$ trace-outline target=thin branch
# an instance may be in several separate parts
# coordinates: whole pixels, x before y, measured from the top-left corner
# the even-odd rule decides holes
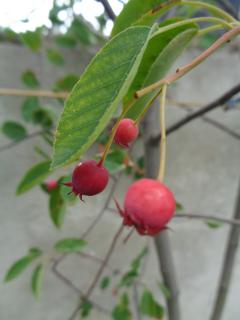
[[[55,98],[53,99],[59,98],[66,99],[69,93],[70,92],[56,92],[45,90],[28,90],[16,89],[4,88],[0,88],[0,96],[17,96],[26,97],[24,96],[32,97],[36,97]]]
[[[174,218],[186,218],[190,219],[207,220],[213,220],[228,224],[233,225],[239,227],[240,227],[240,219],[229,219],[218,217],[214,215],[207,215],[197,214],[185,213],[175,214]]]
[[[210,320],[219,320],[221,319],[226,300],[229,289],[233,271],[235,259],[236,259],[237,249],[239,244],[240,234],[240,228],[234,225],[231,229],[230,232],[224,258],[221,274],[219,281],[217,294],[216,295],[216,299],[212,314]],[[239,220],[240,218],[240,181],[239,183],[238,190],[236,199],[236,203],[234,215],[234,219]]]
[[[240,33],[240,27],[235,27],[235,28],[225,33],[206,50],[204,52],[194,59],[189,63],[177,69],[176,72],[167,76],[163,79],[144,88],[136,92],[135,95],[136,98],[139,98],[150,92],[154,91],[156,89],[160,88],[165,84],[170,84],[182,77],[194,68],[201,63],[212,54],[222,45],[227,42]]]
[[[172,125],[167,128],[166,133],[167,134],[169,134],[179,129],[186,124],[190,122],[219,107],[223,105],[228,101],[235,95],[240,92],[240,82],[239,84],[235,86],[229,90],[220,97],[198,110],[189,114]],[[154,144],[158,144],[161,137],[160,133],[159,135],[156,136],[151,138],[150,143]]]
[[[226,133],[234,138],[238,140],[240,140],[240,134],[239,134],[235,131],[234,131],[222,124],[206,116],[203,116],[202,118],[205,122],[209,123],[216,128]]]
[[[124,228],[124,224],[123,226],[122,223],[120,227],[114,236],[106,255],[102,263],[93,280],[85,294],[84,297],[85,300],[88,300],[90,296],[97,284],[100,278],[101,277],[106,265],[107,265],[114,250],[118,240]],[[74,311],[70,317],[69,320],[74,320],[78,313],[81,308],[82,303],[80,303]]]
[[[109,18],[113,21],[115,20],[116,16],[112,8],[107,0],[98,0],[96,1],[101,2]]]
[[[7,150],[25,141],[36,137],[43,134],[44,133],[45,133],[49,130],[43,129],[45,130],[41,130],[28,135],[23,138],[24,139],[13,141],[5,145],[0,147],[0,152]]]

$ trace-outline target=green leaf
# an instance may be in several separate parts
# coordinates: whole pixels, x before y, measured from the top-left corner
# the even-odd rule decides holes
[[[146,255],[148,253],[148,249],[149,248],[145,247],[143,249],[136,258],[132,261],[131,266],[133,270],[138,271],[139,271],[139,269],[141,265],[143,259]]]
[[[166,299],[170,299],[171,297],[171,293],[168,287],[163,283],[159,283],[159,286],[160,290]]]
[[[35,165],[29,170],[27,172],[22,179],[19,184],[16,191],[17,195],[19,195],[29,190],[35,186],[41,183],[51,172],[49,171],[50,165],[50,161],[45,161],[39,163]]]
[[[112,312],[112,319],[117,320],[130,320],[132,319],[132,315],[130,310],[129,309],[128,304],[129,306],[129,300],[127,295],[126,293],[122,295],[120,301],[118,305],[116,305]]]
[[[196,34],[197,30],[192,23],[190,26],[183,26],[158,35],[151,39],[145,52],[137,74],[127,94],[124,99],[124,104],[128,105],[133,98],[135,92],[141,88],[151,84],[163,78],[186,47]],[[159,90],[156,90],[148,94],[137,100],[136,102],[126,116],[135,119],[148,103],[156,94]]]
[[[26,129],[20,124],[16,122],[12,121],[7,121],[3,123],[2,128],[2,132],[9,138],[13,140],[18,141],[23,139],[26,137],[27,133]]]
[[[129,0],[125,6],[124,5],[123,9],[116,19],[111,34],[111,36],[115,36],[115,35],[129,27],[135,22],[141,18],[144,14],[155,8],[161,4],[167,2],[164,0],[150,0],[146,1],[140,0]]]
[[[81,314],[81,318],[85,318],[85,317],[89,316],[90,313],[93,307],[92,303],[88,301],[84,301],[81,305],[80,314]]]
[[[54,224],[57,228],[60,228],[62,225],[64,221],[66,210],[66,205],[61,193],[61,186],[58,186],[56,189],[52,190],[49,196],[49,210],[51,219]]]
[[[24,120],[28,122],[34,121],[33,120],[34,111],[35,113],[38,110],[39,106],[39,101],[37,97],[28,97],[30,98],[26,98],[22,105],[21,109],[21,113]]]
[[[42,127],[46,129],[50,129],[53,125],[53,116],[49,109],[43,108],[37,108],[39,109],[35,111],[32,116],[32,122],[35,124],[41,125]]]
[[[123,287],[124,286],[129,287],[133,284],[135,280],[138,276],[139,275],[137,271],[135,270],[131,270],[129,271],[122,276],[121,281],[120,279],[119,287]]]
[[[106,44],[94,58],[76,85],[68,98],[57,129],[52,166],[53,168],[73,162],[91,146],[103,130],[113,114],[122,98],[126,93],[136,73],[152,29],[144,27],[133,27],[121,33]]]
[[[33,51],[35,52],[39,50],[41,46],[42,42],[41,37],[41,33],[40,29],[35,30],[37,31],[31,32],[33,31],[28,31],[23,34],[21,34],[21,40],[23,43],[24,44]]]
[[[55,84],[55,89],[59,91],[71,91],[73,87],[79,79],[79,76],[78,76],[74,74],[70,74],[66,76],[57,80],[57,82]]]
[[[50,62],[58,66],[61,66],[65,64],[64,59],[62,55],[56,50],[52,49],[48,49],[47,52],[47,56]]]
[[[71,36],[67,35],[60,35],[55,37],[55,40],[57,44],[58,45],[65,48],[73,48],[75,47],[77,43],[75,39]]]
[[[55,244],[55,249],[59,252],[64,252],[62,253],[69,252],[78,252],[82,250],[83,248],[87,243],[86,241],[78,238],[67,238],[59,241]]]
[[[109,286],[110,282],[110,278],[108,276],[104,276],[106,277],[103,277],[100,283],[100,288],[103,290],[107,288]]]
[[[25,85],[31,88],[35,88],[39,86],[39,83],[36,77],[36,76],[32,70],[29,70],[25,71],[22,75],[22,80]]]
[[[82,43],[86,45],[89,45],[93,43],[94,41],[94,37],[92,33],[86,24],[81,18],[78,18],[73,20],[72,24],[69,29],[69,33],[74,35],[73,36],[76,38]]]
[[[41,250],[37,248],[34,248],[30,249],[27,255],[18,260],[10,267],[5,276],[5,282],[8,282],[14,279],[18,276],[37,258],[42,254]]]
[[[32,291],[35,297],[38,298],[40,295],[42,287],[43,275],[43,273],[44,269],[42,264],[38,264],[34,270],[33,270],[31,283],[32,289]]]
[[[69,192],[72,190],[69,187],[64,185],[65,182],[70,182],[72,179],[72,175],[66,175],[68,176],[61,177],[59,180],[60,192],[63,199],[65,201],[72,203],[77,202],[75,201],[79,198],[73,193],[69,194]]]
[[[162,319],[162,318],[164,314],[164,309],[161,305],[156,302],[151,292],[147,290],[145,290],[142,295],[140,302],[140,310],[142,314],[152,317],[156,319]]]
[[[206,221],[206,225],[207,224],[209,228],[214,229],[216,229],[222,226],[223,224],[223,223],[213,219],[209,219]]]

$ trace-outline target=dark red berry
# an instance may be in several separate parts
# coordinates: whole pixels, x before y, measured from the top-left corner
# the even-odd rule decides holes
[[[64,184],[72,187],[72,192],[79,196],[82,201],[82,195],[92,196],[97,194],[103,191],[108,183],[109,175],[107,170],[102,166],[101,162],[99,163],[93,160],[89,160],[78,164],[75,168],[72,175],[72,181]]]
[[[175,211],[175,200],[172,192],[162,183],[156,180],[143,178],[139,180],[131,185],[128,190],[125,197],[124,206],[124,211],[121,210],[118,205],[118,210],[119,210],[124,219],[123,224],[130,226],[134,226],[138,232],[142,235],[155,235],[161,231],[161,230],[165,229],[166,225],[173,216]]]
[[[44,183],[47,190],[50,191],[56,189],[58,186],[58,182],[55,180],[49,180]]]
[[[131,119],[126,118],[126,119],[121,120],[116,131],[114,139],[116,144],[117,144],[124,147],[129,147],[129,144],[136,140],[137,137],[139,132],[138,125]]]

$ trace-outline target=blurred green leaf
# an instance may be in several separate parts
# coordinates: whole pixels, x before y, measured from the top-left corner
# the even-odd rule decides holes
[[[63,239],[57,242],[54,247],[59,252],[65,253],[66,252],[78,252],[82,250],[85,245],[86,247],[87,242],[85,240],[77,238],[65,238],[67,239]]]
[[[54,224],[57,228],[60,228],[62,225],[63,224],[66,211],[66,205],[61,193],[61,186],[58,186],[56,189],[52,190],[51,190],[49,198],[49,210],[51,219]]]
[[[136,72],[151,32],[150,28],[140,27],[135,27],[123,32],[106,44],[95,57],[73,89],[67,100],[57,128],[52,167],[57,167],[61,165],[68,164],[74,161],[91,146],[105,127],[128,89]],[[123,47],[129,49],[123,51]],[[115,68],[114,72],[111,71]]]
[[[224,225],[223,224],[223,223],[213,219],[208,219],[206,222],[207,226],[212,229],[216,229]]]
[[[20,124],[16,122],[12,121],[7,121],[3,123],[2,128],[1,128],[3,133],[9,138],[13,140],[18,141],[23,139],[26,137],[27,133],[26,129]]]
[[[168,287],[163,283],[159,283],[159,286],[160,290],[166,299],[170,299],[171,295],[171,293]]]
[[[34,111],[32,115],[32,122],[35,124],[41,125],[42,127],[46,129],[50,129],[53,125],[53,121],[51,113],[47,109],[43,108],[38,108],[38,110]]]
[[[103,290],[107,288],[109,286],[110,282],[110,278],[108,276],[104,276],[106,277],[103,277],[100,283],[100,288]]]
[[[65,62],[63,56],[56,50],[52,49],[48,49],[47,52],[47,56],[50,62],[58,66],[60,66],[64,65]]]
[[[129,309],[129,302],[128,295],[125,293],[121,296],[119,304],[115,306],[115,307],[112,312],[112,319],[117,320],[130,320],[132,319],[132,315],[130,310]]]
[[[79,76],[78,76],[74,74],[69,74],[62,78],[58,79],[56,83],[55,84],[54,88],[59,91],[70,91],[74,88],[73,87],[79,79]]]
[[[34,72],[31,70],[26,70],[22,75],[22,80],[25,85],[31,88],[35,88],[39,86],[39,83]]]
[[[40,295],[42,287],[43,275],[43,273],[44,269],[42,264],[38,264],[34,270],[33,270],[31,283],[32,289],[32,291],[35,297],[38,298]]]
[[[38,110],[39,106],[39,101],[37,97],[29,97],[27,98],[26,98],[21,107],[21,112],[22,116],[25,121],[29,122],[33,121],[33,116],[35,111],[36,112]]]
[[[29,190],[35,186],[41,183],[51,172],[49,171],[50,165],[50,161],[45,161],[39,163],[35,165],[30,169],[28,170],[20,182],[18,186],[16,191],[17,195],[19,195]]]
[[[156,319],[162,319],[162,318],[164,314],[164,310],[163,306],[162,306],[156,302],[151,292],[147,290],[144,290],[140,301],[140,305],[139,307],[142,314],[152,317]]]
[[[75,38],[69,35],[58,35],[60,36],[56,36],[55,39],[56,43],[60,46],[66,48],[73,48],[75,47],[77,43],[75,39],[73,39]]]
[[[32,32],[33,31],[28,31],[22,34],[21,35],[21,40],[23,43],[24,44],[33,51],[35,52],[39,50],[41,46],[42,42],[41,37],[41,31],[39,27],[37,30]]]
[[[36,248],[31,248],[26,256],[25,256],[18,260],[10,267],[5,276],[5,282],[11,281],[21,274],[36,258],[40,257],[42,253],[40,249]]]
[[[81,314],[81,318],[85,318],[85,317],[89,316],[90,313],[93,307],[92,303],[88,301],[84,301],[81,305],[80,314]]]
[[[145,257],[148,252],[148,248],[146,247],[144,247],[137,257],[133,260],[131,264],[132,270],[139,271],[139,269],[141,265],[143,258]]]
[[[116,149],[109,153],[105,161],[104,165],[109,172],[109,174],[114,174],[125,169],[126,165],[124,164],[124,160],[126,155],[126,151],[117,149]]]
[[[73,20],[72,24],[69,29],[69,33],[74,35],[79,41],[86,45],[89,45],[93,43],[94,41],[94,36],[92,32],[90,30],[85,22],[84,22],[80,17],[74,20]]]

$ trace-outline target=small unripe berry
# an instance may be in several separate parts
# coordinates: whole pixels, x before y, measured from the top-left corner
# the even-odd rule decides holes
[[[46,188],[49,192],[52,190],[56,189],[58,186],[58,182],[55,180],[49,180],[44,183],[44,184]]]
[[[64,184],[72,187],[72,192],[79,196],[82,201],[82,195],[92,196],[97,194],[103,191],[108,183],[109,175],[107,170],[102,166],[101,162],[99,163],[93,160],[89,160],[78,164],[75,168],[72,175],[72,181]]]
[[[131,185],[127,191],[125,198],[124,205],[124,211],[122,211],[117,207],[124,219],[123,224],[130,226],[134,226],[138,232],[142,235],[155,235],[161,231],[161,230],[165,229],[166,225],[173,216],[175,211],[175,200],[172,192],[162,183],[156,180],[143,178],[139,180]]]
[[[121,120],[119,124],[114,137],[115,143],[123,147],[129,147],[129,144],[136,140],[137,136],[138,136],[139,130],[137,124],[131,119],[126,118],[122,120]]]

